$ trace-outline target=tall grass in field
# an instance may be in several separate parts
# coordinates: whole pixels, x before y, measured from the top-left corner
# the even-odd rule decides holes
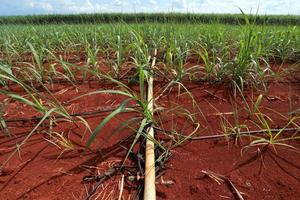
[[[6,17],[4,16],[0,17],[0,24],[68,24],[79,24],[88,23],[92,24],[105,23],[114,23],[118,22],[135,23],[146,23],[150,22],[155,23],[203,23],[201,24],[209,23],[232,24],[241,24],[245,23],[243,14],[204,14],[182,13],[136,13],[132,14],[120,13],[100,13],[98,14],[93,14],[55,15],[43,15],[21,16],[10,16]],[[248,15],[250,22],[255,21],[256,24],[283,25],[300,25],[300,17],[295,15],[262,15],[258,16],[252,15]]]
[[[177,57],[173,52],[178,50],[176,48],[183,50],[184,54],[180,53],[184,56],[200,51],[206,50],[209,58],[214,59],[216,63],[218,58],[225,62],[238,52],[241,47],[240,41],[246,38],[243,30],[247,29],[247,25],[239,25],[241,26],[216,24],[204,25],[178,24],[162,24],[154,23],[134,24],[130,25],[120,23],[114,24],[88,25],[84,24],[78,25],[38,25],[32,26],[10,25],[2,25],[0,32],[0,51],[3,56],[0,60],[8,62],[20,58],[21,54],[31,51],[30,46],[25,44],[30,43],[35,50],[42,56],[47,56],[46,49],[52,52],[64,53],[86,49],[91,62],[95,63],[91,56],[97,52],[107,54],[113,51],[119,51],[118,56],[119,61],[126,53],[130,53],[124,48],[121,51],[117,49],[125,47],[132,43],[134,39],[130,33],[132,29],[139,33],[145,40],[146,44],[150,47],[155,47],[161,50],[163,60],[170,62],[170,55],[174,56],[173,61]],[[296,26],[253,26],[251,30],[253,37],[260,39],[261,56],[268,58],[273,58],[279,60],[290,60],[295,61],[299,60],[300,40],[298,36],[300,33],[300,28]]]
[[[153,99],[158,100],[168,92],[175,88],[179,96],[183,93],[189,97],[193,109],[202,114],[192,94],[186,87],[185,83],[204,81],[234,84],[242,92],[244,85],[263,84],[267,74],[273,74],[269,64],[271,62],[282,64],[288,62],[298,65],[300,58],[300,28],[296,26],[274,26],[269,24],[277,24],[294,25],[299,23],[297,16],[263,16],[223,15],[165,14],[96,14],[94,15],[60,15],[17,17],[0,17],[0,58],[0,93],[11,99],[27,105],[40,114],[42,118],[11,155],[15,154],[21,148],[43,123],[53,124],[57,122],[56,117],[61,116],[63,120],[73,124],[82,123],[90,130],[88,123],[82,117],[75,118],[70,115],[65,107],[48,88],[54,81],[63,80],[72,85],[76,88],[79,80],[84,82],[90,79],[105,80],[115,85],[117,89],[107,90],[99,90],[75,97],[73,101],[89,95],[102,94],[110,94],[119,95],[126,98],[117,108],[105,117],[92,132],[85,146],[89,147],[106,124],[120,113],[129,111],[134,112],[139,116],[124,124],[136,123],[137,127],[130,128],[134,131],[134,139],[128,150],[127,158],[135,145],[142,137],[152,140],[163,152],[169,152],[161,143],[153,138],[147,138],[146,129],[150,126],[159,126],[159,112],[167,108],[155,107],[153,115],[149,112],[146,88],[150,76],[154,76],[154,80],[161,80],[166,82]],[[187,140],[199,129],[200,125],[195,118],[195,113],[179,107],[168,112],[180,113],[190,120],[195,127],[186,138],[175,129],[165,133],[174,141],[168,148],[172,148]],[[7,100],[1,104],[0,113],[0,127],[9,135],[5,121],[1,113]],[[63,134],[55,133],[60,144],[70,146]],[[21,96],[9,88],[13,84],[18,86],[26,94]],[[138,91],[131,88],[130,84],[138,85]],[[48,97],[40,94],[40,87],[44,90]],[[156,64],[150,68],[154,55]],[[137,106],[133,108],[127,107],[131,102]],[[53,135],[50,127],[48,131],[49,135]],[[267,126],[259,115],[259,120]],[[271,139],[275,141],[276,137]]]

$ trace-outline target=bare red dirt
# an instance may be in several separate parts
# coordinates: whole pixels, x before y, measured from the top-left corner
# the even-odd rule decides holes
[[[244,137],[237,143],[233,140],[228,141],[224,139],[216,140],[190,141],[171,151],[172,155],[166,166],[165,173],[157,181],[157,199],[235,199],[234,194],[225,182],[218,182],[202,173],[202,170],[214,172],[226,176],[242,194],[245,199],[288,199],[295,200],[300,199],[300,164],[299,153],[285,147],[276,146],[276,148],[259,146],[249,149],[241,154],[242,148],[250,142],[248,138]],[[86,141],[89,135],[82,125],[76,126],[66,123],[59,124],[55,129],[59,133],[64,132],[65,136],[73,143],[75,149],[63,151],[47,141],[47,135],[40,130],[38,134],[34,135],[8,163],[0,175],[0,199],[6,200],[21,199],[58,199],[84,199],[91,186],[82,182],[82,178],[87,175],[100,174],[123,159],[127,151],[119,145],[119,140],[133,133],[128,130],[124,130],[113,136],[108,140],[106,139],[120,122],[135,116],[130,114],[122,114],[105,126],[91,147],[92,151],[83,152]],[[197,114],[197,118],[201,124],[198,135],[209,135],[220,134],[221,128],[221,115],[234,125],[233,107],[229,97],[229,90],[225,87],[200,83],[188,85],[204,116]],[[285,125],[286,119],[271,110],[275,110],[285,116],[291,116],[291,112],[300,108],[300,83],[282,82],[271,81],[267,87],[267,92],[262,103],[261,110],[272,119],[270,126],[274,128],[279,128]],[[124,99],[118,95],[100,94],[99,95],[89,96],[66,104],[66,108],[72,113],[90,111],[105,107],[114,107]],[[22,140],[35,125],[35,122],[15,122],[8,125],[17,138],[11,138],[0,134],[0,163],[4,162],[18,142]],[[92,84],[82,84],[75,88],[71,86],[59,84],[51,86],[55,96],[62,102],[66,102],[75,96],[100,89],[107,89],[114,86],[101,85],[93,82]],[[116,175],[106,182],[97,191],[92,199],[116,199],[119,194],[119,183],[122,175]],[[10,102],[5,111],[5,119],[24,118],[37,116],[36,112],[18,102]],[[185,95],[177,97],[177,91],[173,91],[156,102],[162,106],[170,106],[183,105],[191,110],[191,99]],[[167,129],[173,122],[183,127],[184,121],[180,118],[171,119],[168,115],[161,113],[162,120]],[[93,130],[108,113],[89,116],[87,120]],[[249,128],[258,129],[250,121],[249,115],[244,110],[239,116],[240,124],[247,124]],[[244,93],[248,103],[255,101],[261,92],[248,90]],[[123,199],[129,199],[135,189],[126,183]],[[241,107],[246,105],[240,96],[237,102]],[[299,142],[295,141],[287,144],[300,148]],[[160,88],[158,82],[155,87]],[[296,123],[300,124],[299,119]]]

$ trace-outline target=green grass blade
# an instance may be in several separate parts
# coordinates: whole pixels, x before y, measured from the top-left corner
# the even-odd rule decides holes
[[[136,134],[135,138],[130,147],[123,161],[121,166],[123,166],[128,157],[136,143],[142,134],[142,131],[143,133],[145,127],[146,127],[148,123],[147,122],[147,118],[144,118],[141,123],[139,128]]]
[[[130,94],[126,92],[124,92],[120,90],[99,90],[101,91],[96,91],[87,93],[74,98],[69,101],[69,102],[77,100],[83,97],[92,95],[101,94],[116,94],[126,96],[132,99],[134,99],[133,95]]]
[[[89,148],[91,144],[95,139],[97,135],[98,135],[101,130],[105,125],[106,124],[118,114],[122,112],[127,108],[125,108],[126,104],[132,99],[127,99],[121,103],[119,107],[108,115],[96,128],[92,133],[86,144],[86,148]]]
[[[47,111],[43,117],[39,122],[31,131],[20,144],[17,144],[17,147],[0,166],[0,172],[1,170],[15,154],[16,153],[20,150],[21,146],[23,146],[28,140],[42,124],[56,109],[57,108],[53,108],[48,111]]]

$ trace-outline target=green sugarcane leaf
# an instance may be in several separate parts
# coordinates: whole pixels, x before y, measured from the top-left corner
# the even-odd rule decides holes
[[[1,129],[5,132],[3,133],[10,136],[11,135],[7,125],[3,117],[3,115],[4,107],[5,107],[7,102],[6,101],[5,99],[3,104],[0,103],[0,129]]]
[[[119,90],[102,90],[98,91],[90,92],[89,93],[81,95],[77,97],[70,100],[70,102],[73,101],[77,100],[83,97],[92,95],[101,94],[114,94],[123,95],[131,98],[134,99],[134,97],[130,94],[126,92]]]
[[[28,105],[28,106],[37,108],[37,105],[35,104],[31,101],[19,95],[11,93],[6,93],[6,94],[16,100]]]
[[[122,166],[123,166],[128,157],[132,150],[139,138],[142,134],[142,131],[143,133],[145,127],[146,127],[148,123],[147,122],[147,118],[144,118],[141,123],[139,128],[136,134],[135,138],[130,147],[126,155],[126,156],[123,161]]]
[[[58,108],[53,108],[51,109],[45,113],[43,117],[39,122],[31,131],[25,138],[21,143],[17,144],[16,143],[17,147],[8,157],[0,166],[0,171],[8,162],[20,149],[29,139],[42,124],[53,112],[56,112],[54,111]]]
[[[99,134],[101,130],[105,125],[106,124],[113,118],[118,114],[122,112],[127,108],[125,108],[126,104],[132,99],[126,99],[121,103],[119,107],[112,112],[102,121],[101,122],[92,133],[86,144],[86,148],[89,148],[91,144],[95,139],[98,134]]]

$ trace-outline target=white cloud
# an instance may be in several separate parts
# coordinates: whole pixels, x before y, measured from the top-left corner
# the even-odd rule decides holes
[[[104,12],[166,12],[170,11],[177,12],[211,13],[240,13],[239,8],[248,13],[250,12],[255,13],[259,5],[259,14],[296,14],[300,15],[300,0],[220,0],[142,0],[58,0],[1,0],[0,9],[0,15],[23,14],[62,13],[81,13]]]
[[[116,0],[112,3],[116,6],[121,6],[122,5],[122,1],[120,0]]]
[[[30,7],[35,8],[40,8],[47,11],[51,11],[53,8],[51,4],[46,2],[30,2],[29,5]]]
[[[186,0],[173,0],[172,5],[174,8],[179,9],[186,8],[187,7],[187,3]]]
[[[155,5],[157,5],[157,1],[155,0],[150,0],[150,2],[149,0],[150,4]]]
[[[134,0],[133,3],[135,4],[139,4],[137,5],[141,4],[141,0]]]
[[[259,14],[300,14],[299,0],[251,0],[253,1],[245,0],[212,0],[214,1],[208,0],[203,0],[202,3],[198,3],[199,7],[194,9],[195,12],[210,13],[240,13],[239,7],[246,13],[251,13],[255,14],[258,8]]]

